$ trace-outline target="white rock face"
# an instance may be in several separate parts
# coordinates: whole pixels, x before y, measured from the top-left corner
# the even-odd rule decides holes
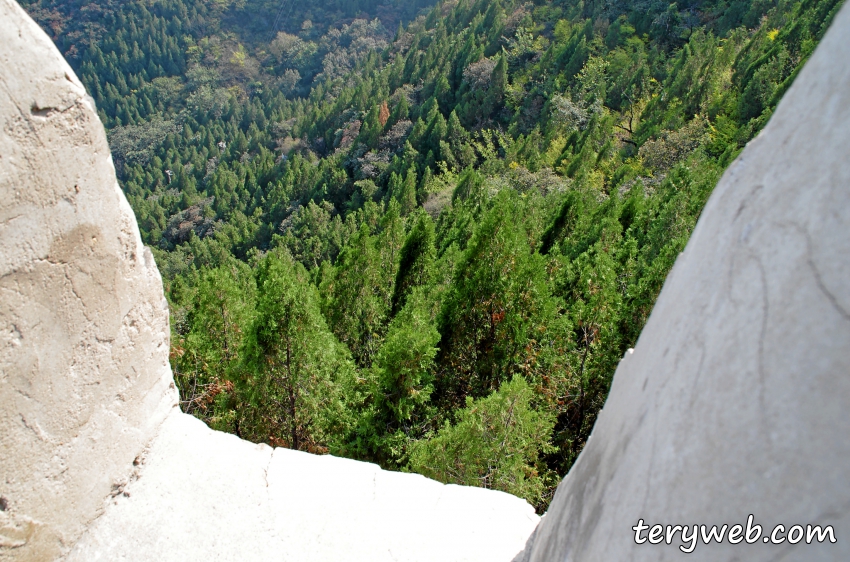
[[[844,8],[765,128],[724,175],[710,199],[692,237],[668,279],[636,347],[619,365],[608,401],[579,460],[559,488],[550,509],[520,560],[543,561],[773,560],[850,561],[850,8]],[[677,545],[635,544],[633,528],[641,518],[649,525],[746,524],[749,514],[768,531],[776,525],[833,525],[837,544],[754,544],[698,544],[692,554],[682,554]]]
[[[86,527],[103,510],[105,498],[131,475],[133,461],[177,400],[168,364],[168,313],[160,278],[150,252],[142,246],[134,216],[117,184],[104,130],[82,85],[43,32],[10,0],[0,0],[0,275],[0,497],[0,560],[51,560],[72,546]]]
[[[68,562],[131,560],[172,561],[201,560],[234,561],[263,560],[318,561],[346,560],[361,561],[485,561],[512,560],[540,520],[525,501],[501,492],[442,484],[417,475],[387,472],[372,464],[247,443],[231,435],[211,431],[200,421],[175,411],[166,421],[143,461],[140,478],[126,486],[125,491],[92,527],[67,558]]]
[[[117,185],[104,130],[84,89],[46,35],[12,0],[0,1],[0,339],[0,561],[72,560],[77,561],[313,560],[508,561],[521,550],[539,520],[527,502],[504,493],[441,484],[417,475],[384,472],[375,465],[254,445],[211,430],[198,420],[180,413],[168,361],[169,343],[168,312],[158,272],[150,252],[142,245],[133,213]]]
[[[103,129],[80,83],[48,39],[12,0],[0,0],[0,415],[0,561],[231,560],[511,560],[539,521],[528,503],[503,493],[440,484],[420,476],[386,472],[370,464],[254,445],[215,431],[179,412],[168,363],[168,315],[159,275],[115,178]],[[636,348],[621,364],[592,437],[518,561],[718,560],[850,560],[850,186],[850,9],[845,8],[765,129],[723,177],[668,280]],[[750,514],[767,531],[775,525],[833,525],[837,544],[698,544],[691,555],[672,545],[635,544],[633,527],[641,518],[650,525],[744,524]]]

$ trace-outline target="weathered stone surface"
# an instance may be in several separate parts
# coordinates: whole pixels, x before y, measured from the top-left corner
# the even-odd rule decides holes
[[[522,547],[539,520],[527,502],[499,492],[443,485],[416,475],[383,472],[376,465],[254,445],[207,428],[199,421],[180,412],[168,362],[168,313],[160,278],[150,252],[142,246],[134,216],[117,184],[103,128],[81,84],[44,33],[12,0],[0,1],[0,299],[0,560],[317,560],[510,560]]]
[[[75,547],[66,562],[133,560],[177,561],[194,560],[389,561],[510,560],[522,547],[539,520],[527,502],[507,494],[475,488],[444,485],[417,475],[387,472],[372,464],[247,443],[227,434],[212,431],[195,419],[175,411],[167,420],[144,458],[139,479],[130,483],[114,503]]]
[[[553,504],[520,560],[542,561],[709,560],[850,560],[850,287],[850,8],[845,7],[761,134],[746,149],[718,184],[683,254],[678,259],[633,353],[619,365],[608,401],[579,460],[557,491]],[[650,524],[745,524],[750,513],[761,526],[807,524],[834,525],[837,544],[780,544],[698,545],[692,555],[680,552],[677,545],[635,544],[633,527],[641,518]]]
[[[90,521],[103,511],[104,499],[132,473],[134,459],[177,400],[168,363],[168,314],[159,275],[150,252],[141,244],[134,216],[117,184],[103,128],[82,85],[43,32],[10,0],[0,0],[0,245],[0,495],[6,508],[0,512],[0,560],[51,560],[72,546]]]
[[[80,83],[47,38],[12,0],[0,0],[0,437],[0,560],[507,560],[520,549],[538,520],[526,502],[498,492],[442,485],[419,476],[385,472],[374,465],[254,445],[211,430],[179,411],[168,365],[168,319],[159,276],[116,181],[103,130]],[[592,438],[519,560],[850,560],[850,304],[850,9],[845,8],[765,129],[723,177],[668,281],[637,346],[622,362]],[[674,545],[635,545],[632,527],[640,518],[651,524],[743,524],[751,513],[766,530],[778,523],[833,525],[837,544],[699,545],[687,556]]]

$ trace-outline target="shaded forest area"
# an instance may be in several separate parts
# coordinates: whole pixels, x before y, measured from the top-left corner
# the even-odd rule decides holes
[[[383,468],[414,471],[447,482],[489,487],[520,495],[543,511],[589,436],[619,360],[635,343],[673,262],[682,250],[720,174],[764,124],[840,7],[840,0],[660,2],[461,0],[430,5],[392,0],[340,0],[307,5],[289,0],[38,0],[21,2],[54,39],[92,94],[108,133],[119,179],[163,275],[172,314],[172,365],[184,408],[213,427],[257,442],[378,462]]]

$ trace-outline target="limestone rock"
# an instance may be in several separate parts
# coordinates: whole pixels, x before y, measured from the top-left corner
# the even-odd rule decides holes
[[[10,0],[0,0],[0,261],[0,494],[4,508],[0,513],[0,560],[51,560],[72,546],[90,521],[103,511],[104,500],[131,475],[132,463],[177,400],[168,362],[169,339],[167,306],[163,296],[161,280],[149,250],[142,245],[133,213],[117,185],[104,130],[81,83],[43,32]]]
[[[551,507],[519,561],[712,560],[850,560],[850,283],[850,8],[845,7],[778,107],[769,124],[724,175],[710,199],[686,249],[677,261],[633,352],[626,355],[617,371],[607,403],[579,460],[559,488]],[[749,514],[768,531],[776,525],[833,525],[837,544],[748,544],[697,545],[692,555],[680,552],[677,541],[670,545],[635,544],[633,528],[641,518],[650,525],[745,524]]]
[[[500,492],[451,485],[447,486],[418,475],[387,472],[372,464],[247,443],[227,434],[211,431],[200,421],[175,411],[167,420],[144,458],[139,480],[132,481],[72,551],[66,562],[129,560],[181,561],[200,560],[382,561],[510,560],[523,546],[539,519],[525,501]]]
[[[48,39],[12,0],[0,1],[0,336],[0,560],[510,560],[539,521],[528,503],[503,493],[440,484],[419,476],[386,472],[371,464],[254,445],[215,431],[179,412],[168,363],[168,313],[155,263],[141,242],[133,215],[116,182],[103,129],[81,84]],[[765,129],[724,176],[668,280],[637,346],[621,363],[593,436],[518,560],[850,560],[850,376],[850,72],[850,9],[845,7]],[[750,513],[765,530],[779,523],[833,525],[837,544],[702,545],[686,556],[674,545],[635,545],[633,527],[640,518],[651,524],[743,524]]]
[[[0,2],[0,283],[0,561],[49,560],[295,560],[510,560],[523,546],[539,519],[527,502],[500,492],[444,485],[417,475],[384,472],[375,465],[254,445],[215,431],[177,409],[177,396],[168,362],[169,344],[168,311],[154,257],[142,244],[132,212],[117,183],[104,131],[86,91],[45,34],[12,0]]]

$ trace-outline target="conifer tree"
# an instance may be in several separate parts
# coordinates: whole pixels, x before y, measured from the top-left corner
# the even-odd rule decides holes
[[[416,197],[417,177],[415,169],[411,167],[408,170],[403,183],[399,199],[400,210],[403,215],[406,215],[410,213],[416,208],[417,202]]]
[[[519,207],[506,192],[498,196],[478,227],[464,254],[440,313],[439,324],[441,335],[437,388],[441,399],[455,406],[463,403],[466,396],[483,396],[496,389],[514,373],[519,372],[539,343],[539,339],[553,322],[555,304],[547,284],[544,264],[540,256],[531,253],[526,235],[520,226]]]
[[[322,282],[323,310],[331,329],[351,351],[356,363],[361,367],[370,367],[381,342],[389,307],[386,292],[388,288],[384,282],[384,277],[387,273],[382,267],[379,253],[375,246],[375,239],[370,235],[368,226],[364,224],[339,256],[337,266],[331,275]]]
[[[392,311],[394,315],[403,308],[410,293],[416,288],[430,285],[434,271],[434,262],[436,258],[435,231],[433,220],[426,213],[420,213],[417,218],[400,251],[399,267],[392,300]]]
[[[269,254],[261,263],[257,271],[258,302],[256,316],[246,339],[243,364],[246,372],[243,391],[252,405],[242,430],[250,439],[312,452],[327,451],[327,444],[338,430],[344,408],[341,394],[351,373],[347,351],[339,343],[328,328],[319,310],[318,298],[305,270],[287,255]]]
[[[233,384],[238,377],[238,369],[244,339],[252,318],[255,294],[254,280],[245,266],[232,262],[220,268],[203,270],[191,300],[193,304],[186,312],[188,324],[179,327],[185,334],[177,333],[175,339],[175,378],[181,393],[184,411],[200,417],[216,429],[233,431],[239,435],[238,403]]]
[[[551,476],[540,461],[542,455],[552,450],[548,444],[554,424],[554,417],[549,413],[533,408],[534,394],[530,386],[519,376],[501,385],[497,391],[487,397],[476,400],[469,398],[458,414],[458,420],[454,425],[446,424],[433,437],[415,442],[411,446],[409,466],[411,470],[443,482],[501,490],[522,497],[534,505],[545,504],[542,497]]]

